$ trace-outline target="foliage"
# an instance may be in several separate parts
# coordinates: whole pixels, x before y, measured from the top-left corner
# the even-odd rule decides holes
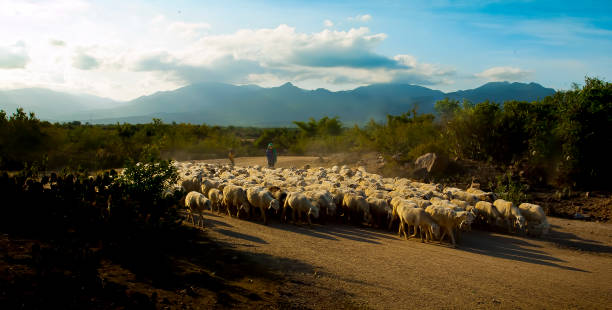
[[[529,189],[529,186],[521,182],[518,176],[514,175],[510,170],[505,173],[496,177],[496,184],[489,184],[499,198],[509,201],[513,202],[517,206],[521,203],[527,201],[528,199],[527,193]]]
[[[123,166],[128,159],[150,154],[160,157],[181,160],[225,157],[231,148],[237,156],[262,155],[267,144],[273,142],[281,155],[295,154],[325,155],[337,152],[352,152],[375,151],[400,163],[413,160],[427,151],[455,158],[485,161],[501,166],[515,165],[521,167],[532,182],[536,180],[559,186],[582,187],[611,187],[605,178],[612,173],[612,163],[601,147],[612,143],[612,87],[610,83],[594,78],[586,77],[584,86],[560,92],[536,102],[509,101],[502,104],[486,101],[475,104],[467,101],[460,102],[448,98],[435,103],[436,116],[429,114],[417,114],[415,109],[399,115],[388,115],[385,122],[371,121],[364,126],[345,127],[338,117],[314,119],[305,122],[295,121],[296,128],[275,128],[225,127],[191,124],[166,124],[157,118],[148,124],[91,125],[74,122],[59,124],[38,121],[33,113],[28,115],[20,109],[10,116],[0,110],[0,169],[19,170],[36,162],[45,164],[36,169],[60,169],[65,167],[97,170]]]

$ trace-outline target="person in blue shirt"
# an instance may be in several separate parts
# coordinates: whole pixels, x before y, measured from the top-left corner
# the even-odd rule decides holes
[[[269,143],[267,148],[266,151],[266,155],[268,163],[268,167],[270,168],[274,168],[274,166],[277,160],[277,153],[275,149],[273,148],[273,144],[271,143]]]

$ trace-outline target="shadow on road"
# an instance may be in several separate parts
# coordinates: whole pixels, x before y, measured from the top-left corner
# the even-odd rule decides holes
[[[549,255],[543,251],[537,250],[540,246],[516,237],[499,235],[478,231],[473,231],[472,233],[464,235],[462,242],[458,249],[474,253],[501,258],[541,265],[554,267],[567,270],[583,272],[590,272],[582,269],[559,265],[565,261]]]
[[[376,244],[380,244],[379,239],[386,238],[392,239],[392,237],[381,233],[346,225],[332,224],[320,225],[316,224],[311,227],[292,224],[278,224],[273,224],[269,226],[277,229],[306,235],[318,238],[337,241],[341,241],[341,239],[346,239],[361,242]]]
[[[225,229],[214,229],[215,231],[230,237],[241,239],[261,244],[268,244],[268,242],[260,238],[253,236],[233,231]]]
[[[608,254],[612,253],[612,247],[604,244],[598,241],[585,239],[578,236],[572,233],[564,232],[559,231],[553,228],[557,228],[559,226],[553,225],[550,233],[542,237],[542,240],[548,241],[553,243],[560,247],[589,252],[598,253]]]

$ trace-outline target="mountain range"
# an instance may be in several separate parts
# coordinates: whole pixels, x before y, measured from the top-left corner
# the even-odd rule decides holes
[[[38,118],[55,122],[78,121],[95,124],[108,123],[150,123],[153,118],[159,118],[166,122],[244,126],[290,126],[294,120],[302,121],[312,117],[316,119],[326,116],[332,117],[337,116],[346,124],[363,124],[371,119],[382,120],[388,114],[399,114],[409,111],[415,107],[419,113],[431,113],[436,101],[446,98],[461,100],[465,99],[477,103],[487,100],[499,103],[510,100],[534,101],[556,93],[554,89],[544,87],[536,83],[491,82],[474,89],[446,93],[420,86],[405,84],[376,84],[345,91],[333,92],[325,89],[305,90],[288,83],[278,87],[267,88],[251,85],[238,86],[229,84],[215,83],[192,84],[172,91],[163,91],[124,102],[88,95],[63,93],[46,89],[36,88],[0,91],[0,108],[9,113],[22,106],[26,112],[34,111]]]

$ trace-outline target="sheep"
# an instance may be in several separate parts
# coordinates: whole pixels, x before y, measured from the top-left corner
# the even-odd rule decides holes
[[[407,204],[400,204],[396,210],[400,221],[399,229],[398,233],[401,237],[402,231],[406,240],[410,239],[407,235],[410,230],[410,226],[414,226],[414,234],[409,237],[416,237],[417,227],[420,228],[420,232],[421,242],[424,242],[423,234],[425,231],[425,239],[428,241],[438,237],[440,232],[440,227],[424,209],[412,207]],[[408,227],[408,233],[406,230],[406,224]]]
[[[204,209],[208,208],[210,209],[211,204],[209,199],[202,194],[196,191],[192,191],[187,194],[185,201],[185,204],[187,208],[187,218],[191,220],[192,224],[203,227],[204,225],[203,216],[202,216]],[[194,221],[193,214],[198,213],[198,222],[197,225]]]
[[[550,225],[547,220],[547,218],[541,206],[529,203],[521,203],[518,207],[525,219],[526,223],[527,231],[530,235],[539,236],[545,234],[549,232]]]
[[[201,190],[201,186],[200,179],[197,177],[187,177],[189,178],[182,179],[180,183],[180,184],[186,192],[196,191],[196,192]]]
[[[474,204],[481,200],[476,196],[478,195],[473,194],[463,191],[457,191],[452,193],[452,198],[453,198],[468,202],[470,204]]]
[[[511,202],[502,199],[498,199],[492,204],[497,210],[505,221],[509,232],[512,232],[512,227],[517,225],[521,232],[524,231],[525,218],[521,214],[520,209]]]
[[[218,188],[219,184],[216,182],[209,180],[206,179],[201,182],[201,188],[200,186],[201,192],[201,193],[210,198],[209,193],[209,191],[213,188]]]
[[[496,208],[494,207],[492,203],[484,201],[480,201],[475,204],[475,209],[478,210],[479,217],[483,220],[488,224],[493,224],[498,225],[503,218]]]
[[[384,227],[388,226],[392,216],[392,209],[390,206],[390,200],[371,197],[366,199],[370,206],[370,211],[373,219],[372,223],[378,227]]]
[[[231,209],[236,208],[236,217],[240,217],[241,212],[247,213],[247,217],[250,213],[250,205],[247,198],[244,188],[230,184],[224,187],[223,192],[223,204],[226,206],[228,214],[231,218]]]
[[[467,210],[469,203],[465,201],[457,199],[452,199],[450,202],[455,205],[462,209],[463,210]]]
[[[471,231],[471,225],[475,218],[475,214],[469,211],[456,211],[455,214],[456,214],[455,221],[459,225],[455,228],[457,228],[455,232],[457,240],[458,241],[460,241],[461,237],[461,232],[464,231]]]
[[[270,192],[263,188],[259,187],[252,187],[246,190],[248,202],[256,208],[259,208],[265,226],[267,224],[266,210],[273,209],[276,213],[280,208],[279,201],[272,196]]]
[[[333,200],[333,197],[329,191],[325,190],[321,190],[317,191],[308,191],[304,192],[305,195],[319,206],[321,213],[329,217],[334,217],[336,214],[336,206]]]
[[[482,189],[476,188],[471,187],[466,190],[466,192],[477,196],[478,199],[484,201],[493,202],[495,199],[495,194],[491,192],[487,192],[480,190]]]
[[[211,210],[212,212],[215,208],[218,214],[219,212],[220,214],[220,209],[222,201],[223,195],[222,197],[222,193],[219,189],[215,188],[213,188],[208,191],[208,195],[209,199],[211,202]]]
[[[455,211],[446,207],[437,205],[432,205],[427,207],[425,211],[430,214],[433,219],[440,227],[443,232],[440,238],[440,242],[441,244],[443,239],[446,234],[450,235],[452,246],[456,248],[456,241],[453,232],[457,226],[457,217]]]
[[[371,223],[372,217],[370,211],[370,206],[366,199],[360,196],[350,193],[344,195],[343,199],[342,206],[345,211],[345,214],[348,214],[347,220],[350,222],[352,221],[358,224],[362,224],[364,222]]]
[[[388,230],[391,230],[394,222],[397,219],[399,219],[398,210],[400,208],[407,207],[414,208],[418,208],[418,205],[410,200],[408,200],[398,197],[394,197],[396,198],[391,199],[390,206],[391,204],[392,212],[389,222]]]
[[[288,207],[291,207],[292,211],[292,220],[295,224],[295,216],[296,212],[301,213],[303,212],[306,213],[308,224],[312,226],[311,217],[318,218],[319,214],[319,210],[318,206],[314,205],[304,194],[295,192],[290,192],[285,201],[281,218],[282,221],[286,221],[286,212]]]

